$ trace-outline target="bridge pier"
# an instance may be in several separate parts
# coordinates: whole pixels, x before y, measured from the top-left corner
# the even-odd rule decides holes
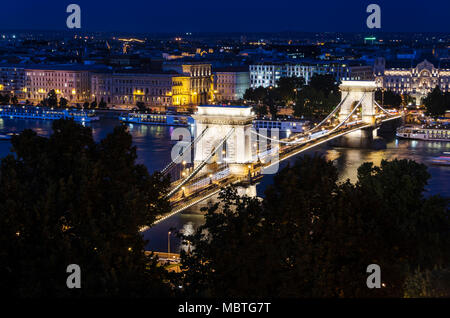
[[[332,141],[332,146],[340,147],[355,148],[386,149],[386,142],[382,138],[378,136],[378,128],[374,126],[355,131],[336,139]]]
[[[376,112],[374,104],[375,96],[374,98],[374,93],[376,89],[376,85],[374,81],[342,81],[342,84],[340,85],[340,89],[342,93],[342,103],[339,115],[339,120],[343,122],[360,101],[361,105],[361,115],[363,123],[371,124],[375,124],[375,116]],[[349,121],[352,121],[351,117]]]
[[[240,176],[246,176],[249,170],[248,165],[252,163],[252,159],[255,155],[256,150],[252,145],[252,137],[251,132],[252,126],[252,122],[255,117],[250,106],[229,106],[203,105],[198,107],[198,111],[192,116],[195,120],[196,126],[196,138],[206,127],[207,129],[195,150],[194,161],[195,167],[203,164],[206,158],[211,155],[218,144],[223,143],[221,148],[208,162],[200,172],[205,173],[214,172],[217,165],[223,164],[227,164],[230,170],[230,174]],[[225,140],[222,139],[231,131],[231,135]]]

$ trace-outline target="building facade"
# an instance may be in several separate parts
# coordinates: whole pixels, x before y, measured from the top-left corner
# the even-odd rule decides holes
[[[0,66],[0,94],[13,94],[22,99],[25,94],[25,69],[12,66],[8,66]]]
[[[307,85],[314,74],[332,74],[336,79],[336,81],[347,80],[369,80],[373,79],[373,67],[359,63],[348,63],[340,61],[315,61],[313,62],[304,62],[295,64],[289,63],[282,64],[280,63],[268,63],[252,65],[249,66],[250,78],[250,87],[255,88],[260,86],[265,87],[276,86],[277,81],[282,77],[303,77]]]
[[[177,103],[185,103],[188,105],[197,105],[208,104],[213,101],[213,78],[211,70],[211,64],[191,62],[176,62],[170,63],[163,64],[163,71],[174,71],[179,75],[174,77],[174,81],[177,84],[173,96],[175,106],[182,105]]]
[[[226,101],[232,101],[242,99],[246,90],[250,87],[250,81],[249,72],[245,71],[219,71],[214,73],[214,92],[215,100],[219,102]]]
[[[211,65],[203,63],[172,63],[164,66],[162,70],[156,73],[124,72],[114,72],[110,69],[103,67],[93,67],[82,65],[46,65],[0,66],[0,93],[6,93],[15,95],[21,100],[27,100],[36,104],[47,98],[50,91],[54,90],[58,98],[65,97],[70,105],[81,104],[95,101],[99,103],[103,100],[108,106],[117,106],[134,107],[139,102],[143,102],[146,107],[160,106],[191,106],[211,103],[214,99],[213,77],[211,71]]]
[[[377,86],[386,90],[390,90],[399,94],[406,94],[410,95],[416,99],[416,103],[420,104],[423,98],[437,86],[444,92],[450,92],[450,69],[442,69],[436,68],[433,64],[426,60],[425,60],[413,68],[396,68],[384,69],[382,61],[378,61],[378,66],[375,70],[375,74]]]
[[[49,90],[54,90],[57,95],[58,99],[62,97],[68,100],[69,104],[79,103],[83,103],[90,100],[91,83],[90,82],[90,71],[85,69],[80,69],[71,66],[61,67],[50,66],[48,67],[39,67],[25,68],[25,88],[26,94],[25,98],[31,102],[38,103],[48,96]]]
[[[124,106],[132,108],[139,102],[143,102],[146,107],[159,106],[168,106],[172,105],[172,89],[173,85],[172,78],[173,76],[169,74],[146,74],[124,73],[93,73],[91,76],[92,99],[96,100],[98,104],[102,99],[107,105],[114,106]]]

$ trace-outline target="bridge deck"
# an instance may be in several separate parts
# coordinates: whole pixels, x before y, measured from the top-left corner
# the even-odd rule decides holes
[[[362,122],[350,125],[344,125],[339,129],[329,134],[326,134],[310,140],[306,140],[298,144],[282,145],[277,157],[273,158],[268,162],[258,162],[252,166],[251,176],[257,176],[263,174],[264,169],[269,167],[282,161],[297,155],[307,150],[355,131],[373,126]],[[171,206],[171,212],[158,218],[154,224],[159,223],[172,216],[194,205],[203,201],[220,192],[221,189],[229,185],[243,181],[243,179],[234,175],[230,175],[214,182],[205,183],[206,185],[183,195],[179,191],[176,196],[170,198]],[[202,179],[210,179],[203,174],[192,179],[197,182]],[[381,121],[387,121],[400,118],[401,114],[387,118],[385,118]],[[292,136],[286,140],[293,141]],[[295,137],[302,136],[300,134]]]

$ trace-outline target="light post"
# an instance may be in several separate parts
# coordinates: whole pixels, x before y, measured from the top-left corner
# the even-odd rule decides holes
[[[168,257],[170,260],[170,237],[171,231],[169,231],[168,234]]]
[[[185,170],[186,166],[186,162],[184,159],[182,162],[182,176],[183,178],[186,174]]]

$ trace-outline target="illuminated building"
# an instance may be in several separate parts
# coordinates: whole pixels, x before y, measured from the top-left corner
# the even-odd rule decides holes
[[[109,105],[120,106],[128,106],[135,107],[137,102],[143,102],[147,107],[156,106],[170,106],[172,103],[172,74],[128,73],[93,73],[91,77],[92,99],[96,99],[98,104],[102,100]]]
[[[17,95],[24,95],[25,85],[25,72],[23,68],[18,68],[11,66],[3,65],[5,66],[0,66],[0,93],[4,94],[7,93]]]
[[[218,70],[214,72],[214,92],[215,100],[219,101],[229,101],[242,99],[245,92],[250,86],[249,73],[248,71],[236,70],[233,71],[230,67],[229,69]]]
[[[174,98],[178,101],[184,101],[188,103],[185,105],[199,105],[211,103],[213,100],[213,77],[211,71],[211,64],[191,62],[170,62],[163,64],[163,71],[176,71],[179,75],[174,77],[174,82],[182,85],[176,85],[175,91],[173,92]]]
[[[276,82],[282,77],[303,77],[307,85],[311,77],[315,74],[332,74],[336,79],[336,81],[347,80],[369,80],[373,79],[373,67],[354,61],[344,62],[346,61],[305,61],[300,63],[267,63],[252,65],[249,66],[250,76],[250,87],[255,88],[260,86],[265,87],[276,86]]]
[[[393,68],[385,69],[385,60],[381,58],[375,62],[375,72],[376,82],[378,86],[386,90],[390,90],[399,94],[408,94],[415,98],[418,105],[424,97],[438,85],[443,92],[450,92],[450,69],[442,69],[436,68],[433,64],[426,60],[418,64],[413,68]]]
[[[71,103],[82,103],[89,100],[90,94],[90,71],[82,66],[66,65],[56,66],[58,65],[37,65],[39,66],[25,68],[26,80],[25,86],[27,91],[26,96],[27,99],[32,102],[39,102],[48,96],[49,90],[54,90],[59,98],[62,97],[66,98]]]

